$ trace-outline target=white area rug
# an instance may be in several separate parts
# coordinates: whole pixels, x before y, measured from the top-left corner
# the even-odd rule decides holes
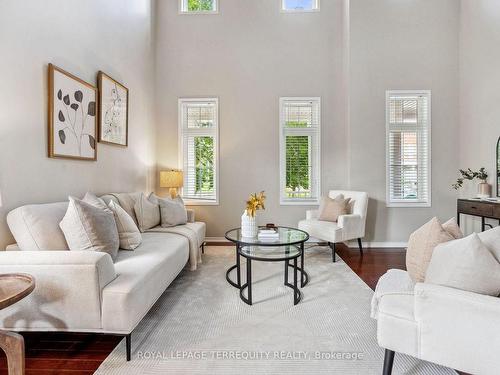
[[[304,299],[294,307],[292,290],[283,285],[283,263],[252,262],[253,280],[253,306],[248,306],[240,300],[238,290],[229,285],[225,279],[225,271],[234,261],[234,247],[207,247],[200,270],[193,272],[185,271],[175,280],[132,334],[132,361],[126,363],[124,339],[98,369],[97,374],[283,374],[382,374],[383,352],[376,342],[376,322],[369,317],[372,290],[343,262],[331,263],[331,252],[326,248],[315,247],[307,250],[306,269],[310,276],[310,282],[302,290]],[[393,374],[456,374],[452,370],[427,363],[397,353]]]

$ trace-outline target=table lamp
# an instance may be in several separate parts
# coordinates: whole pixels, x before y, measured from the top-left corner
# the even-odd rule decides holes
[[[169,191],[171,198],[175,198],[177,195],[177,188],[183,187],[183,175],[182,171],[171,170],[169,171],[160,171],[160,187],[165,188],[169,188]]]

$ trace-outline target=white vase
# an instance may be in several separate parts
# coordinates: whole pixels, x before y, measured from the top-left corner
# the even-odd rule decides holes
[[[241,217],[241,233],[242,237],[251,238],[253,238],[257,236],[258,232],[258,228],[255,215],[254,217],[253,217],[247,214],[247,213],[246,209]]]

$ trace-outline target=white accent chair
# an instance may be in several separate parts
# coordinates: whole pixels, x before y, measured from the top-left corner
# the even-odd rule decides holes
[[[306,219],[300,221],[298,225],[299,229],[306,231],[310,236],[318,239],[327,242],[332,251],[332,261],[335,262],[335,244],[353,239],[357,239],[361,255],[363,252],[361,239],[365,234],[365,229],[368,201],[368,195],[366,192],[335,190],[330,190],[328,196],[333,199],[342,193],[345,198],[351,198],[351,213],[346,215],[340,215],[337,222],[322,221],[318,220],[319,214],[319,210],[308,210],[306,213]]]
[[[385,351],[383,374],[388,375],[392,373],[395,352],[402,353],[424,360],[472,374],[498,374],[500,367],[500,298],[427,283],[414,283],[406,271],[391,269],[379,279],[372,301],[371,317],[377,320],[377,342]],[[500,262],[500,226],[478,234],[481,239]]]

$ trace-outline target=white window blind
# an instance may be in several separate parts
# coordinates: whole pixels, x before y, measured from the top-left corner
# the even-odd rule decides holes
[[[320,188],[320,125],[321,119],[320,98],[280,98],[280,204],[315,204],[319,202]]]
[[[431,206],[431,91],[386,91],[386,138],[387,180],[387,206],[391,207],[426,206]]]
[[[180,158],[184,175],[184,185],[182,191],[183,198],[194,203],[207,204],[218,204],[218,194],[217,190],[218,178],[218,99],[214,98],[207,99],[179,99],[179,123],[180,145]]]
[[[289,12],[304,12],[319,11],[319,0],[281,0],[281,7],[282,11]]]
[[[218,5],[217,0],[179,0],[180,4],[180,13],[216,13],[218,10]]]

